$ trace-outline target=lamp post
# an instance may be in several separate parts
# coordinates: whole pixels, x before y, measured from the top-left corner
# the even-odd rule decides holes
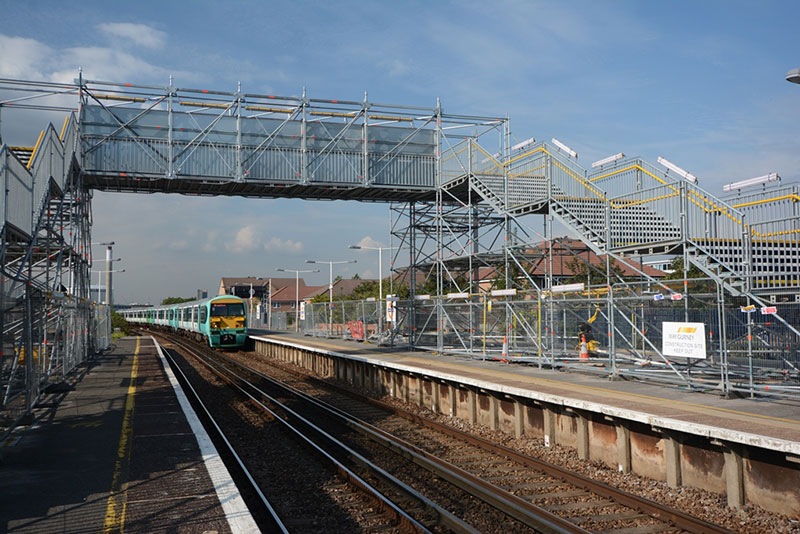
[[[299,332],[299,273],[311,273],[320,272],[319,269],[307,270],[303,270],[287,269],[279,268],[275,271],[282,272],[294,272],[296,276],[296,292],[295,323],[295,327],[296,332]]]
[[[111,290],[112,281],[111,270],[111,262],[115,260],[112,259],[112,248],[115,243],[113,242],[91,243],[93,245],[102,246],[106,246],[106,259],[105,257],[106,265],[106,303],[111,307],[113,307],[113,294]]]
[[[119,270],[94,270],[90,271],[94,273],[94,272],[98,273],[98,301],[103,302],[100,299],[100,277],[101,273],[106,273],[110,272],[115,273],[123,273],[127,271],[124,268]],[[105,296],[107,297],[109,292],[106,286]],[[108,299],[106,297],[106,304],[108,303]]]
[[[375,247],[355,245],[350,245],[348,248],[358,250],[377,250],[379,257],[379,287],[378,304],[379,308],[378,313],[378,321],[379,343],[380,341],[380,336],[383,331],[383,319],[382,304],[383,300],[382,289],[382,250],[393,250],[393,247]]]
[[[332,295],[333,287],[333,264],[351,264],[357,263],[357,260],[333,261],[306,260],[306,263],[313,264],[329,264],[330,273],[329,284],[329,337],[332,337],[332,325],[333,303]]]
[[[800,68],[793,68],[787,72],[785,79],[791,83],[800,84]]]

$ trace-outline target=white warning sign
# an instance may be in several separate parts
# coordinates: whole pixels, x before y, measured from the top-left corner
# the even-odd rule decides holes
[[[300,302],[300,320],[305,320],[305,302]]]
[[[662,329],[663,336],[662,341],[662,352],[666,356],[680,357],[702,359],[706,359],[706,350],[705,327],[704,323],[696,323],[662,322]]]

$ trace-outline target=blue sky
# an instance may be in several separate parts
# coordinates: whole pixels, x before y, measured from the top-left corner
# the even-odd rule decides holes
[[[662,155],[698,176],[702,187],[718,193],[723,183],[777,171],[786,183],[800,178],[800,87],[784,81],[785,72],[800,65],[800,41],[796,29],[800,6],[797,2],[694,1],[458,2],[145,2],[0,2],[0,77],[65,81],[74,78],[80,65],[89,78],[164,85],[172,73],[178,86],[233,90],[239,80],[247,92],[299,95],[305,86],[311,97],[361,100],[366,89],[373,102],[432,107],[440,97],[446,113],[509,116],[515,139],[556,137],[576,149],[585,168],[597,159],[620,151],[652,161]],[[158,300],[167,295],[193,295],[196,288],[216,289],[220,276],[277,276],[276,268],[304,268],[305,259],[357,259],[359,263],[336,271],[344,275],[377,276],[377,254],[347,250],[350,243],[388,244],[389,206],[340,202],[316,202],[95,193],[94,204],[94,241],[113,240],[126,272],[115,278],[117,302]],[[33,144],[42,123],[3,112],[2,137],[8,144]],[[198,224],[200,217],[215,221],[213,230]],[[308,280],[326,284],[326,272]],[[51,115],[48,119],[59,125],[63,118]]]

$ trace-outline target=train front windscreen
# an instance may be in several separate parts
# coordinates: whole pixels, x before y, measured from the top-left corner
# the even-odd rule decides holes
[[[212,303],[211,308],[211,316],[215,317],[234,316],[241,316],[245,315],[244,307],[242,303]]]

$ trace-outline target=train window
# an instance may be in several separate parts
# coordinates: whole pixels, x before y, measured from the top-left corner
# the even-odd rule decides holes
[[[200,321],[201,323],[205,323],[207,319],[207,310],[205,306],[200,307]]]
[[[244,307],[242,303],[212,303],[211,308],[211,316],[244,316]]]
[[[174,319],[174,310],[172,309],[171,308],[168,312],[168,318],[170,321]]]

